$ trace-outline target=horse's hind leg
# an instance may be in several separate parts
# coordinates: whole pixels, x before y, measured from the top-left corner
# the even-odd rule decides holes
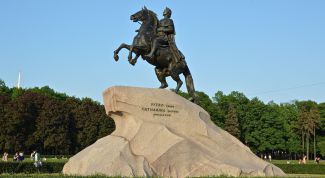
[[[173,80],[177,82],[177,87],[175,89],[175,93],[179,93],[178,92],[183,83],[179,77],[179,71],[180,69],[176,66],[177,65],[171,62],[169,65],[168,69],[171,77],[172,77]]]
[[[114,52],[114,59],[117,61],[119,58],[118,54],[120,50],[124,48],[130,50],[131,48],[131,46],[124,43],[122,43]]]
[[[156,67],[155,69],[156,75],[158,79],[161,83],[161,86],[158,88],[167,88],[168,86],[167,82],[166,81],[166,72],[162,69]]]
[[[175,90],[175,93],[179,93],[178,92],[183,83],[179,77],[180,76],[176,73],[172,73],[171,76],[173,80],[177,82],[177,86]]]

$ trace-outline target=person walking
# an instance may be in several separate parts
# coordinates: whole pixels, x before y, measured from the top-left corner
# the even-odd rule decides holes
[[[8,153],[6,152],[4,152],[2,159],[3,161],[7,162],[8,160]]]
[[[320,161],[320,157],[318,155],[315,159],[315,160],[318,165]]]
[[[36,150],[32,153],[34,153],[34,163],[35,167],[41,167],[42,165],[42,163],[40,153],[36,152],[38,151]]]
[[[306,154],[305,156],[304,154],[302,161],[303,164],[306,164],[307,158]]]
[[[23,161],[24,159],[24,153],[23,152],[19,152],[18,159],[18,161]]]
[[[13,158],[13,161],[18,161],[19,156],[18,152],[16,152]]]
[[[30,158],[33,162],[34,160],[36,151],[33,151],[30,156]]]

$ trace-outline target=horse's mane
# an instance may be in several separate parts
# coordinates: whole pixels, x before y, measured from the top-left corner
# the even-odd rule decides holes
[[[157,29],[159,20],[158,19],[157,14],[150,10],[147,10],[149,14],[154,20],[154,29],[156,30]]]

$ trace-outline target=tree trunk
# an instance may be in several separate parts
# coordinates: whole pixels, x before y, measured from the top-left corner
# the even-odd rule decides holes
[[[307,151],[306,152],[307,160],[309,160],[309,134],[306,134],[306,147]]]
[[[302,144],[302,155],[306,154],[305,153],[305,135],[303,131],[301,132]]]
[[[316,141],[315,130],[315,125],[314,128],[313,133],[314,131],[313,135],[314,133],[314,161],[316,158],[316,143],[315,139]]]

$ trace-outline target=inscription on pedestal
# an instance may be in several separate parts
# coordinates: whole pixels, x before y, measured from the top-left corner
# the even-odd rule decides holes
[[[156,103],[150,103],[150,106],[148,107],[141,107],[142,111],[147,112],[151,112],[153,116],[166,117],[171,117],[175,114],[179,113],[179,110],[177,110],[175,105],[170,104]]]

